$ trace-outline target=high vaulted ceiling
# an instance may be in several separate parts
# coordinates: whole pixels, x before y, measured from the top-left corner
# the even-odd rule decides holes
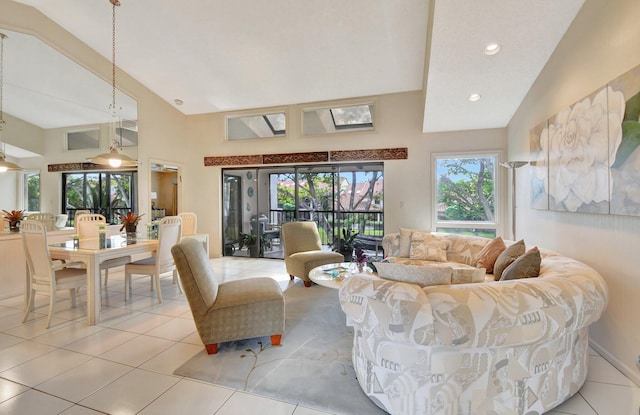
[[[312,1],[286,0],[257,1],[244,0],[121,0],[122,5],[116,9],[117,29],[116,61],[118,66],[185,114],[197,114],[360,97],[426,89],[423,132],[505,127],[585,0],[437,0],[434,6],[427,0],[334,0]],[[111,61],[111,3],[107,0],[17,0],[37,9]],[[486,56],[482,50],[490,41],[500,44],[501,52],[494,56]],[[5,112],[12,114],[12,98],[6,95]],[[472,92],[481,95],[480,101],[471,102],[467,99]],[[27,79],[5,79],[13,84],[28,83]],[[57,92],[41,91],[50,96]],[[111,102],[109,95],[100,99]],[[72,88],[73,81],[63,87]]]

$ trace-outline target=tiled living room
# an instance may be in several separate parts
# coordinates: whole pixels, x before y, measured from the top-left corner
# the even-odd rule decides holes
[[[403,228],[439,231],[469,227],[468,223],[442,220],[447,208],[439,200],[439,160],[491,156],[493,163],[492,219],[473,223],[472,229],[555,252],[593,268],[606,284],[606,304],[584,304],[555,318],[590,318],[580,310],[603,307],[602,313],[588,328],[588,348],[586,381],[573,396],[546,414],[640,414],[640,328],[634,318],[639,313],[640,176],[640,3],[636,0],[523,0],[516,3],[508,0],[413,0],[373,3],[366,0],[301,4],[284,0],[266,3],[193,0],[179,4],[165,0],[0,0],[0,33],[4,33],[0,104],[0,168],[18,166],[17,171],[0,172],[0,208],[64,214],[91,207],[86,196],[81,207],[66,192],[70,183],[94,175],[106,183],[116,176],[128,194],[127,209],[142,213],[141,229],[166,213],[195,212],[216,275],[222,282],[261,276],[277,281],[290,310],[310,310],[305,318],[288,319],[279,349],[259,339],[221,343],[217,355],[206,355],[185,295],[165,275],[161,279],[162,305],[145,277],[134,276],[132,298],[125,301],[123,268],[112,269],[98,306],[99,323],[92,325],[87,290],[81,287],[76,308],[61,291],[51,328],[46,328],[48,297],[38,294],[35,311],[22,323],[24,301],[22,244],[7,228],[0,239],[0,414],[52,413],[335,414],[382,413],[370,397],[382,390],[373,380],[363,387],[354,379],[340,383],[352,366],[353,329],[345,323],[337,292],[315,284],[306,289],[300,279],[290,280],[283,260],[284,246],[279,240],[256,259],[248,246],[239,247],[239,233],[251,233],[250,219],[266,214],[270,230],[280,229],[282,213],[316,215],[323,204],[287,193],[287,209],[276,197],[276,175],[302,175],[316,168],[325,176],[319,190],[333,182],[338,198],[365,188],[345,185],[341,175],[376,166],[385,195],[376,201],[378,238]],[[118,129],[103,120],[68,119],[75,111],[111,115],[112,94],[123,112]],[[339,108],[368,109],[370,118],[355,128],[340,124]],[[112,150],[132,160],[126,168],[99,167],[89,162]],[[567,385],[539,381],[539,391],[519,394],[529,404]],[[229,198],[227,177],[239,176],[236,199]],[[288,361],[269,373],[264,357]],[[32,199],[29,178],[39,179],[38,196]],[[420,402],[397,413],[424,413]],[[42,56],[19,60],[32,45]],[[395,355],[370,366],[393,366]],[[390,398],[411,382],[388,388]],[[581,367],[571,371],[561,362],[568,375],[580,377]],[[18,286],[22,293],[7,295],[8,285]],[[308,187],[308,181],[290,182],[292,188]],[[311,361],[320,356],[311,368],[292,361]],[[281,357],[293,344],[297,354]],[[55,103],[42,110],[39,104],[50,99]],[[461,409],[450,412],[465,415],[477,412]],[[511,406],[498,413],[519,414]],[[539,292],[547,300],[558,292]],[[332,239],[324,228],[323,244]],[[498,378],[491,387],[504,389]]]
[[[48,304],[46,296],[40,296],[36,310],[26,324],[21,324],[23,297],[18,297],[0,301],[0,413],[13,414],[134,414],[217,414],[262,413],[288,415],[320,415],[330,413],[345,415],[350,413],[326,412],[296,404],[174,375],[174,370],[194,355],[203,352],[203,346],[196,332],[187,301],[168,278],[162,278],[163,304],[158,304],[154,292],[150,291],[148,278],[141,277],[134,280],[133,298],[125,304],[123,290],[124,284],[122,272],[115,272],[103,296],[103,321],[96,326],[87,326],[82,296],[75,309],[69,309],[69,301],[59,301],[52,328],[44,329]],[[548,414],[594,415],[635,414],[640,404],[640,389],[596,352],[590,349],[588,378],[580,392]],[[285,289],[291,284],[301,285],[301,281],[290,282],[282,261],[275,260],[230,258],[212,259],[215,272],[224,280],[248,277],[272,277]],[[307,290],[320,290],[321,286],[313,286]]]

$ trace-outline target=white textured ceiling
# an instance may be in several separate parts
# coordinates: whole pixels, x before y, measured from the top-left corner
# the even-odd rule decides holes
[[[506,126],[583,4],[585,0],[437,0],[435,9],[429,69],[428,67],[423,132],[493,128]],[[489,56],[484,54],[485,45],[494,42],[500,44],[502,49],[497,55]],[[471,103],[467,98],[474,93],[481,94],[481,100]]]
[[[117,65],[171,104],[178,98],[185,104],[175,107],[186,114],[195,114],[255,108],[419,90],[427,83],[423,132],[505,127],[585,0],[436,0],[429,67],[424,68],[430,3],[426,0],[327,0],[321,1],[275,0],[268,1],[242,0],[121,0],[122,6],[117,8]],[[111,5],[108,0],[18,0],[34,7],[110,60],[111,56]],[[492,57],[484,56],[481,49],[491,40],[502,44],[502,53]],[[7,91],[5,95],[5,112],[12,113],[13,103]],[[466,99],[473,91],[483,95],[479,102],[471,103]],[[55,73],[57,63],[54,58],[46,68]],[[11,79],[17,85],[31,80]],[[66,87],[73,88],[77,83],[69,82]],[[34,124],[51,125],[46,120]],[[108,94],[101,101],[111,102]],[[103,96],[103,90],[92,94]]]

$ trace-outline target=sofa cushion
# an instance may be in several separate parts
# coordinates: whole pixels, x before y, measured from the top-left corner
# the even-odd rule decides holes
[[[503,270],[519,257],[525,253],[525,248],[524,239],[514,243],[503,251],[498,257],[495,262],[493,272],[496,281],[500,280]]]
[[[421,230],[405,228],[400,228],[399,246],[398,251],[398,255],[396,256],[403,257],[410,257],[411,239],[413,232],[430,233],[430,230]]]
[[[533,247],[518,258],[505,268],[500,278],[500,281],[511,280],[515,279],[536,277],[540,274],[541,257],[539,249],[537,247]]]
[[[447,253],[448,241],[443,238],[434,236],[429,233],[417,232],[413,232],[411,238],[410,259],[419,259],[443,262],[447,262]]]
[[[489,238],[477,236],[456,234],[436,233],[431,233],[434,235],[445,239],[448,241],[447,252],[447,261],[469,265],[475,267],[476,264],[475,259],[481,250],[490,240]]]
[[[396,263],[379,262],[375,264],[379,276],[386,279],[415,284],[421,287],[436,285],[450,284],[452,275],[452,266],[437,267],[416,265],[408,265]]]
[[[485,268],[487,273],[492,273],[493,271],[494,265],[498,257],[506,248],[506,246],[502,238],[503,237],[498,236],[492,240],[486,245],[483,248],[478,254],[476,258],[476,266],[480,268]]]
[[[483,268],[478,268],[467,266],[456,266],[452,268],[451,283],[453,284],[474,283],[485,282],[486,270]]]

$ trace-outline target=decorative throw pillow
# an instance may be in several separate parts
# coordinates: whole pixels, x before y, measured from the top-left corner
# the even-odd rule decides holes
[[[416,259],[427,260],[443,262],[447,261],[447,251],[448,242],[446,239],[437,237],[428,233],[419,232],[415,231],[411,236],[410,259]]]
[[[514,243],[503,251],[498,257],[494,263],[493,272],[496,281],[500,280],[503,270],[519,257],[525,253],[525,248],[524,239]]]
[[[504,269],[501,276],[500,281],[511,280],[515,279],[536,277],[540,274],[541,256],[538,247],[533,247],[524,254],[517,258],[517,259]]]
[[[494,265],[498,257],[506,248],[506,246],[502,238],[503,237],[498,236],[485,245],[482,249],[478,254],[476,258],[476,267],[481,268],[485,268],[487,273],[492,273],[493,271]]]
[[[399,246],[398,253],[398,257],[409,257],[410,255],[411,239],[413,232],[419,232],[428,234],[432,231],[428,230],[420,230],[404,228],[400,228]]]
[[[378,275],[383,278],[396,281],[416,284],[422,287],[433,285],[447,285],[451,283],[452,267],[436,267],[390,263],[376,263]]]

